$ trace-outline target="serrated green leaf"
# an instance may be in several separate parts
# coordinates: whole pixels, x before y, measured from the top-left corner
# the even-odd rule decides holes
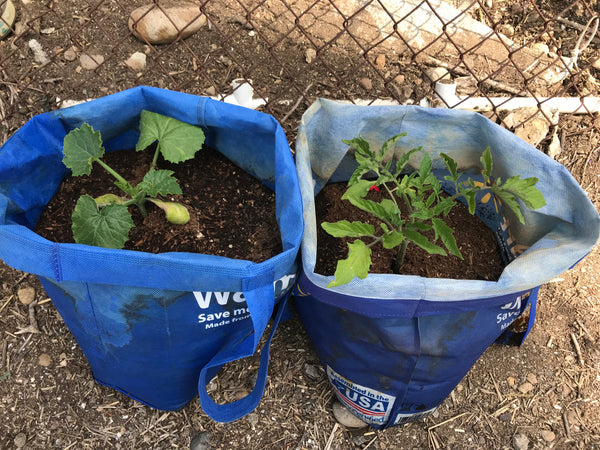
[[[420,179],[422,183],[426,180],[428,175],[430,174],[432,166],[432,162],[431,159],[427,153],[426,153],[423,158],[420,165],[419,170],[419,179]]]
[[[436,218],[432,219],[433,228],[435,232],[435,237],[436,239],[440,238],[450,253],[462,259],[463,258],[457,246],[456,240],[453,235],[453,231],[442,219]]]
[[[373,215],[382,220],[391,220],[394,214],[390,215],[387,209],[379,203],[369,200],[361,198],[351,197],[347,199],[351,202],[350,203],[360,209]]]
[[[442,214],[445,215],[449,213],[456,203],[455,201],[448,197],[440,199],[434,206],[432,210],[434,216],[438,216]]]
[[[425,208],[421,208],[415,207],[416,208],[410,215],[411,219],[412,218],[418,219],[422,221],[426,221],[434,217],[433,215],[433,211],[429,209]]]
[[[414,222],[406,224],[405,229],[405,230],[422,231],[428,231],[432,229],[432,226],[422,222]]]
[[[111,204],[101,209],[100,210],[92,197],[88,195],[84,195],[78,200],[72,216],[72,230],[75,241],[80,244],[90,245],[108,248],[122,248],[129,237],[129,231],[134,225],[132,218],[126,206],[115,204]]]
[[[361,179],[356,181],[356,183],[348,187],[348,188],[344,193],[340,199],[347,200],[354,198],[361,198],[365,197],[375,182],[367,180]]]
[[[136,147],[137,152],[143,150],[155,141],[158,141],[158,148],[163,157],[169,162],[176,163],[192,159],[197,151],[202,147],[205,139],[204,133],[200,127],[194,126],[170,117],[144,110],[141,114],[140,119],[140,137]]]
[[[483,167],[483,172],[486,177],[491,177],[493,167],[493,163],[490,149],[488,146],[485,151],[483,153],[480,159],[481,162]]]
[[[353,173],[352,175],[348,181],[347,185],[350,186],[357,183],[361,178],[363,175],[369,172],[369,169],[359,166]]]
[[[385,210],[387,219],[396,227],[401,227],[404,222],[402,219],[402,213],[398,206],[395,202],[390,199],[382,199],[379,204]]]
[[[430,208],[432,204],[436,201],[437,197],[436,193],[434,192],[435,193],[430,194],[425,203],[426,208]]]
[[[382,238],[382,243],[383,247],[387,249],[391,249],[396,247],[402,243],[405,239],[404,234],[396,230],[391,230],[393,232],[384,234]]]
[[[89,125],[85,122],[81,127],[73,130],[65,136],[63,144],[63,152],[64,156],[62,161],[72,172],[72,176],[88,175],[90,174],[93,161],[102,157],[105,151],[103,145],[100,131],[96,131]]]
[[[342,220],[334,223],[326,222],[321,223],[322,228],[329,234],[337,238],[346,237],[351,237],[374,236],[374,226],[372,225],[363,223],[358,221],[350,222],[346,220]]]
[[[494,194],[498,196],[501,199],[502,203],[513,211],[521,223],[525,223],[524,218],[521,212],[520,206],[516,200],[515,196],[509,192],[501,190],[497,190],[499,191],[494,191]]]
[[[475,212],[476,206],[476,192],[474,191],[463,191],[462,194],[465,198],[467,200],[467,204],[469,211],[469,212],[472,216]]]
[[[328,284],[327,287],[332,287],[346,284],[356,277],[363,279],[367,277],[369,269],[371,265],[371,250],[365,243],[360,240],[355,240],[354,242],[348,244],[349,250],[348,256],[346,259],[338,261],[333,281]]]
[[[354,138],[350,140],[342,140],[342,142],[357,150],[357,152],[363,155],[372,157],[376,154],[370,150],[370,146],[367,140],[361,137],[357,137],[359,138]]]
[[[161,195],[165,196],[173,194],[182,194],[182,191],[177,181],[173,176],[174,172],[169,170],[150,170],[144,177],[144,178],[136,187],[151,197],[156,197],[157,195]]]
[[[439,154],[443,159],[446,167],[450,173],[450,178],[444,178],[449,180],[450,181],[455,181],[458,179],[457,168],[457,164],[455,160],[448,155],[444,153]]]
[[[436,254],[444,255],[448,254],[440,247],[436,245],[429,241],[427,237],[415,231],[406,229],[404,231],[405,237],[418,246],[422,248],[431,254]]]
[[[397,142],[403,137],[407,135],[407,133],[403,132],[392,137],[384,142],[379,152],[379,157],[383,157],[396,146]]]
[[[516,175],[506,180],[500,187],[500,188],[513,194],[521,200],[529,209],[537,209],[546,205],[546,204],[543,194],[534,186],[538,182],[538,178],[532,177],[524,179],[520,179],[520,175]]]
[[[356,152],[355,157],[356,161],[359,163],[359,167],[367,170],[368,171],[370,170],[377,171],[379,167],[378,163],[369,157],[367,157]]]
[[[402,171],[414,153],[418,152],[422,150],[422,147],[418,147],[410,150],[399,157],[396,163],[396,175],[400,175]]]

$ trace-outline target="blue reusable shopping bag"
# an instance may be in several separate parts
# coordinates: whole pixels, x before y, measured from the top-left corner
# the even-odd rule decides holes
[[[319,99],[304,114],[296,142],[296,162],[304,208],[305,231],[301,247],[302,269],[294,294],[294,304],[338,398],[353,414],[376,428],[384,428],[420,419],[433,412],[460,381],[483,352],[505,332],[511,323],[530,306],[528,330],[519,337],[523,340],[533,323],[539,286],[572,267],[592,249],[600,233],[600,217],[583,191],[565,168],[511,133],[478,114],[472,112],[404,106],[363,107]],[[356,167],[355,160],[342,140],[361,136],[369,141],[371,148],[380,148],[384,141],[400,132],[407,132],[394,149],[395,157],[419,145],[430,155],[439,180],[446,174],[439,153],[446,153],[456,160],[460,170],[475,178],[480,170],[479,158],[486,147],[490,147],[494,163],[493,176],[504,179],[516,175],[540,178],[537,186],[544,195],[548,205],[538,210],[523,209],[526,226],[521,225],[511,212],[504,210],[499,200],[489,196],[478,196],[476,214],[496,235],[507,265],[497,282],[474,280],[455,280],[372,273],[366,278],[333,288],[324,287],[334,278],[314,273],[318,241],[314,197],[328,182],[347,181]],[[422,154],[415,153],[413,165],[418,168]]]
[[[274,332],[297,274],[297,256],[303,229],[301,202],[296,172],[286,136],[274,118],[262,113],[192,95],[147,87],[138,87],[72,107],[35,116],[14,134],[0,149],[0,259],[17,269],[36,274],[87,357],[96,380],[155,408],[169,410],[180,409],[198,393],[205,412],[218,421],[233,421],[254,409],[262,396],[267,371],[269,338],[261,356],[261,365],[255,389],[249,396],[230,405],[216,405],[207,395],[205,386],[224,363],[253,355],[276,306],[280,307],[272,328]],[[32,231],[40,214],[68,172],[62,162],[62,141],[68,132],[86,122],[101,132],[107,151],[134,148],[138,138],[139,115],[144,108],[204,128],[207,143],[275,191],[277,221],[284,251],[271,259],[258,263],[209,255],[176,252],[159,254],[50,242]]]

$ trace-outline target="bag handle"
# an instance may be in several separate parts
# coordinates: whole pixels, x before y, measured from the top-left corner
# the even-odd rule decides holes
[[[251,392],[245,397],[232,403],[220,405],[213,401],[206,390],[206,386],[216,371],[226,363],[253,355],[264,332],[274,307],[274,289],[272,281],[267,285],[261,284],[262,276],[254,279],[244,280],[245,288],[244,293],[254,328],[254,332],[248,336],[240,343],[227,346],[217,353],[203,368],[199,375],[198,390],[201,407],[210,418],[219,422],[230,422],[235,421],[253,411],[258,405],[262,397],[266,383],[268,368],[270,344],[279,323],[286,308],[289,293],[282,299],[277,310],[269,337],[263,346],[260,358],[259,368],[255,385]]]

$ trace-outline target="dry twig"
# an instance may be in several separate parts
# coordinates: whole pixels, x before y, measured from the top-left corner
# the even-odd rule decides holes
[[[576,322],[579,326],[586,334],[592,343],[595,343],[595,339],[580,320],[576,318]]]
[[[570,333],[570,336],[573,343],[575,347],[576,352],[578,356],[579,362],[582,367],[584,366],[584,361],[581,349],[574,333]]]
[[[330,435],[325,447],[325,450],[330,450],[332,444],[335,437],[335,434],[339,426],[339,425],[337,422],[335,423]]]
[[[34,301],[28,305],[29,319],[29,325],[26,327],[20,329],[13,334],[17,335],[19,334],[30,333],[34,334],[36,333],[40,333],[37,322],[35,314],[35,306],[37,305],[37,301]]]

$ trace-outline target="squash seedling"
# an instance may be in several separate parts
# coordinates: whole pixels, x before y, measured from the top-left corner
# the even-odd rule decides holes
[[[458,197],[465,197],[471,215],[475,213],[477,192],[482,191],[491,192],[506,206],[512,210],[520,222],[525,223],[517,198],[531,209],[538,209],[546,204],[543,195],[535,186],[538,180],[534,177],[523,179],[518,175],[504,180],[492,178],[493,161],[489,148],[484,151],[481,158],[483,182],[465,178],[457,170],[457,162],[445,153],[440,154],[449,174],[443,178],[454,184],[455,194],[444,197],[441,183],[432,172],[432,160],[426,152],[417,170],[407,175],[403,171],[413,154],[421,151],[422,147],[415,148],[405,153],[393,163],[392,158],[386,158],[406,132],[389,138],[378,151],[371,150],[368,142],[361,137],[342,141],[356,150],[354,155],[358,165],[348,182],[348,188],[341,197],[356,207],[373,215],[381,222],[377,233],[374,225],[356,221],[323,222],[321,225],[325,231],[336,238],[353,237],[358,238],[348,245],[349,250],[347,259],[338,261],[333,281],[326,287],[340,286],[347,283],[356,277],[363,279],[367,277],[371,264],[372,247],[380,242],[385,249],[399,248],[393,266],[394,273],[399,273],[409,244],[415,244],[431,254],[447,255],[446,251],[462,259],[452,230],[443,219],[455,205]],[[378,202],[364,198],[371,190],[383,190],[387,196]],[[422,232],[434,231],[434,239],[430,240]],[[407,213],[403,214],[400,207],[401,202],[406,206]],[[444,246],[437,245],[438,239]]]
[[[142,181],[133,186],[112,168],[102,160],[105,153],[101,134],[86,123],[66,135],[63,146],[63,162],[72,172],[73,176],[90,175],[93,163],[97,163],[117,180],[113,183],[126,195],[105,194],[95,198],[85,194],[79,198],[72,215],[72,229],[74,238],[77,243],[108,248],[122,248],[129,237],[129,232],[134,225],[128,206],[135,205],[143,216],[147,215],[147,203],[151,202],[163,210],[168,221],[175,224],[186,224],[189,220],[189,213],[186,207],[175,202],[161,200],[156,197],[183,194],[173,171],[156,169],[159,153],[166,160],[173,163],[179,163],[193,158],[204,142],[205,136],[201,128],[159,114],[143,110],[140,119],[140,136],[136,146],[136,151],[142,151],[157,141],[156,149],[150,166]]]

